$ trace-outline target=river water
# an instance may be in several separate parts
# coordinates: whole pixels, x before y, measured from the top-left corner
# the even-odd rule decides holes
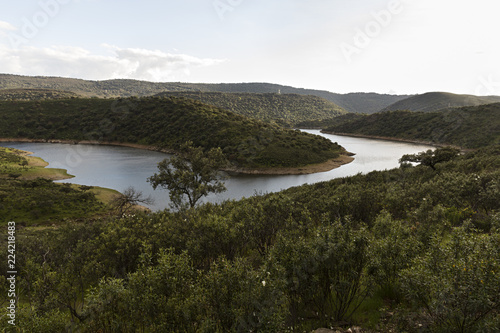
[[[79,145],[44,143],[31,143],[9,142],[1,145],[32,152],[49,163],[48,167],[66,169],[74,178],[64,180],[59,182],[105,187],[122,191],[131,186],[147,195],[151,196],[156,202],[149,207],[153,210],[160,210],[169,206],[168,191],[160,189],[154,190],[146,180],[157,171],[157,163],[170,155],[162,153],[126,147],[122,147],[98,145]],[[223,193],[206,197],[203,201],[218,202],[229,199],[237,199],[267,192],[273,192],[299,185],[314,183],[376,170],[383,170],[398,167],[398,159],[405,154],[412,154],[433,148],[425,145],[323,134],[316,130],[304,130],[310,133],[320,135],[340,144],[348,151],[356,154],[353,162],[327,172],[304,175],[288,175],[284,176],[268,175],[241,175],[233,176],[225,181],[228,190]]]

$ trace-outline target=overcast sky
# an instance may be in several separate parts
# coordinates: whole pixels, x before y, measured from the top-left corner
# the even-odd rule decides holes
[[[350,92],[370,92],[408,94],[439,91],[485,95],[500,95],[500,0],[176,0],[0,0],[0,72],[27,75],[61,76],[96,80],[123,78],[168,82],[266,82],[345,93]]]

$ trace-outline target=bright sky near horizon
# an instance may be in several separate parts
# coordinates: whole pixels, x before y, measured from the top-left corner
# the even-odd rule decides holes
[[[500,95],[500,19],[500,1],[496,0],[320,0],[140,0],[35,0],[13,1],[0,0],[0,73],[70,77],[97,80],[123,78],[167,82],[266,82],[342,93],[353,92],[368,92],[410,94],[437,91],[483,95]]]

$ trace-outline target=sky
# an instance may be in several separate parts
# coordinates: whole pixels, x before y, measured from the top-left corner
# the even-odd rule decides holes
[[[217,83],[266,82],[341,93],[358,92],[372,92],[394,94],[414,94],[435,91],[481,95],[500,95],[500,21],[498,17],[500,1],[495,0],[183,0],[0,0],[0,73],[45,76],[57,76],[96,80],[123,78],[162,82],[192,82]]]

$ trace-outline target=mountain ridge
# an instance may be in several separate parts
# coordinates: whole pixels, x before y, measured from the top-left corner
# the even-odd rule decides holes
[[[249,83],[194,83],[166,82],[160,83],[128,79],[116,79],[97,81],[70,78],[38,76],[26,76],[11,74],[0,74],[0,89],[17,89],[21,88],[58,90],[69,91],[85,97],[115,98],[117,97],[150,96],[167,91],[182,91],[223,92],[254,93],[274,93],[308,95],[318,96],[336,104],[350,112],[369,113],[374,113],[402,99],[409,97],[411,95],[397,95],[370,93],[356,93],[340,94],[327,91],[292,87],[277,84],[257,82]]]

